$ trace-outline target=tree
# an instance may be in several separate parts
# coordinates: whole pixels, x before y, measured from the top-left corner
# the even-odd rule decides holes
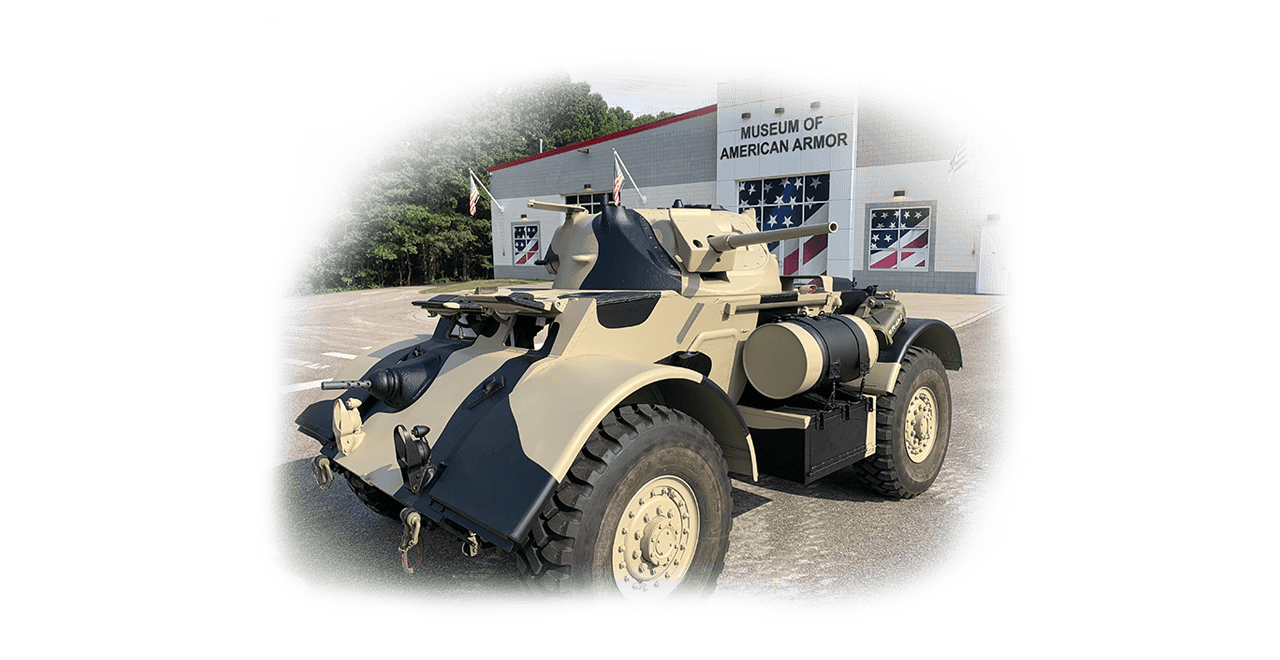
[[[367,167],[353,189],[349,206],[334,213],[336,235],[320,242],[304,272],[303,292],[432,283],[445,279],[483,278],[491,275],[492,234],[489,201],[481,196],[475,218],[469,214],[469,168],[485,181],[487,167],[538,153],[539,138],[549,150],[669,117],[674,113],[636,117],[621,107],[611,107],[584,82],[572,82],[566,73],[494,88],[475,101],[440,114],[411,128]]]

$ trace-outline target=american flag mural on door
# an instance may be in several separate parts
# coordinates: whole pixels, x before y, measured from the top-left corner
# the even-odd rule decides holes
[[[824,224],[829,221],[830,173],[744,180],[738,181],[739,211],[751,208],[755,210],[759,229],[764,230],[783,228],[804,224]],[[827,275],[827,258],[828,234],[816,236],[768,243],[768,248],[779,260],[782,275]]]
[[[513,225],[513,261],[515,265],[532,265],[539,259],[539,244],[538,233],[539,225],[534,224],[526,225]]]
[[[931,211],[931,207],[869,208],[869,269],[877,269],[927,271],[929,266]]]

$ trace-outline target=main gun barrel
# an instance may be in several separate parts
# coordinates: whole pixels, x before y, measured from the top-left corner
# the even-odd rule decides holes
[[[811,236],[837,232],[838,226],[836,222],[830,222],[826,224],[801,225],[746,234],[725,234],[708,237],[708,245],[717,252],[722,252],[743,247],[749,245],[767,243],[787,239]]]

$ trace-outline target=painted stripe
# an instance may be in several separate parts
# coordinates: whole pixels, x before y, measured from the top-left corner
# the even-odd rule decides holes
[[[333,379],[324,379],[315,381],[303,383],[299,383],[288,385],[283,388],[283,393],[288,393],[320,388],[321,383],[326,382]]]
[[[334,352],[327,352],[322,354],[324,356],[346,359],[351,360],[358,358],[356,355]]]
[[[788,276],[796,274],[799,267],[799,260],[800,250],[798,248],[785,257],[783,264],[783,275]]]
[[[977,315],[968,319],[962,321],[952,326],[953,329],[957,329],[968,325],[978,321],[1006,307],[1008,303],[1001,303],[996,306]]]
[[[892,268],[897,262],[897,253],[890,251],[886,257],[872,264],[870,268]],[[873,259],[877,257],[877,252],[872,254]]]
[[[611,140],[656,128],[673,123],[705,115],[717,111],[717,105],[712,105],[659,121],[652,122],[636,127],[565,146],[551,151],[533,155],[513,161],[486,168],[486,172],[492,172],[524,163],[579,149],[602,142]]]
[[[284,358],[283,361],[285,364],[289,364],[295,366],[304,366],[312,363],[306,361],[298,360],[296,359]]]
[[[803,262],[806,266],[812,260],[828,248],[828,236],[824,234],[810,238],[804,242],[803,249]]]

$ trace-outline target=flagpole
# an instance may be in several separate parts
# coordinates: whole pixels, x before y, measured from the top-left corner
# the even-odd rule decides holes
[[[633,188],[640,196],[642,203],[647,203],[647,198],[639,189],[633,177],[632,177],[627,169],[625,164],[620,157],[614,148],[613,153],[618,164],[620,164],[623,171],[627,177],[632,182]]]
[[[501,212],[505,213],[505,209],[493,196],[487,189],[470,168],[467,168],[472,179],[490,198],[493,203],[498,207]]]
[[[978,184],[978,217],[983,216],[982,212],[984,207],[982,200],[983,196],[982,192],[982,169],[980,169],[980,162],[978,159],[978,135],[972,127],[969,127],[969,133],[973,140],[973,182]]]

